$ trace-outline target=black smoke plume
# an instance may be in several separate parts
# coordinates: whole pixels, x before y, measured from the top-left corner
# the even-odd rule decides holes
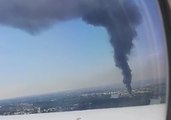
[[[0,0],[0,25],[6,25],[25,30],[26,31],[32,34],[37,34],[35,33],[42,31],[40,30],[46,29],[55,24],[60,22],[77,18],[82,18],[82,20],[89,24],[96,26],[101,26],[105,27],[108,32],[110,36],[110,42],[114,50],[114,56],[115,62],[117,67],[121,69],[123,76],[123,81],[130,95],[132,90],[131,85],[131,81],[132,77],[131,70],[128,63],[128,57],[130,53],[133,46],[133,41],[136,36],[136,28],[141,22],[141,16],[138,8],[134,2],[134,0]]]

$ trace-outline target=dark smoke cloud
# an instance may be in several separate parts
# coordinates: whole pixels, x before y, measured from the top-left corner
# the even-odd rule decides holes
[[[111,38],[110,40],[111,44],[114,49],[114,56],[115,62],[117,67],[121,69],[123,76],[123,81],[127,88],[129,93],[131,93],[131,81],[132,77],[131,70],[128,63],[128,57],[130,53],[133,46],[133,41],[136,36],[136,27],[140,24],[141,20],[141,16],[137,7],[133,1],[129,0],[0,0],[0,25],[6,25],[25,30],[26,31],[32,34],[39,32],[44,29],[46,29],[56,23],[77,18],[82,18],[82,20],[89,24],[96,26],[101,26],[105,27],[109,34]]]

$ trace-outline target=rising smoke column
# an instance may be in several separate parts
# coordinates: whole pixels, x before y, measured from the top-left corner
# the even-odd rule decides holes
[[[141,22],[141,16],[139,10],[133,0],[75,0],[0,0],[0,25],[5,25],[21,29],[26,31],[32,34],[35,34],[59,22],[78,18],[82,18],[83,21],[94,26],[100,26],[105,27],[108,32],[110,36],[110,42],[114,50],[114,58],[116,66],[121,69],[123,77],[123,83],[125,84],[128,91],[131,95],[131,81],[132,77],[131,70],[128,63],[128,57],[130,53],[133,46],[133,41],[136,36],[136,28]]]
[[[127,89],[130,94],[132,94],[131,82],[132,78],[131,70],[128,63],[128,56],[130,53],[133,46],[133,41],[136,36],[136,27],[141,21],[141,16],[139,12],[138,13],[138,9],[134,3],[128,3],[131,1],[125,1],[121,0],[115,1],[117,0],[108,0],[108,3],[104,0],[99,0],[99,6],[95,8],[91,8],[85,7],[89,9],[88,12],[83,16],[83,20],[84,20],[88,23],[97,26],[102,26],[106,28],[110,36],[111,37],[110,42],[114,50],[114,57],[116,66],[121,69],[123,76],[123,82],[126,86]]]

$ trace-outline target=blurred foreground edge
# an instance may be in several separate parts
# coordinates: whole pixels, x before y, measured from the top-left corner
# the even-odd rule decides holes
[[[159,2],[159,4],[160,6],[163,19],[165,32],[166,38],[167,47],[168,53],[168,63],[169,61],[168,65],[169,69],[170,72],[171,64],[171,53],[170,55],[171,51],[171,3],[170,5],[171,1],[169,0],[158,0]],[[169,74],[168,89],[168,104],[167,108],[168,106],[167,116],[167,120],[171,120],[171,91],[170,86],[171,88],[171,81],[170,83],[171,74]]]

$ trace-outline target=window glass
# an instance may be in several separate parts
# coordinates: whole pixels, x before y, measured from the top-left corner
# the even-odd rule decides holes
[[[164,31],[160,10],[157,0],[67,0],[1,0],[0,3],[0,115],[4,116],[9,115],[16,115],[44,113],[102,109],[135,106],[154,105],[158,104],[165,105],[166,101],[166,86],[168,74],[167,64],[167,58]]]

